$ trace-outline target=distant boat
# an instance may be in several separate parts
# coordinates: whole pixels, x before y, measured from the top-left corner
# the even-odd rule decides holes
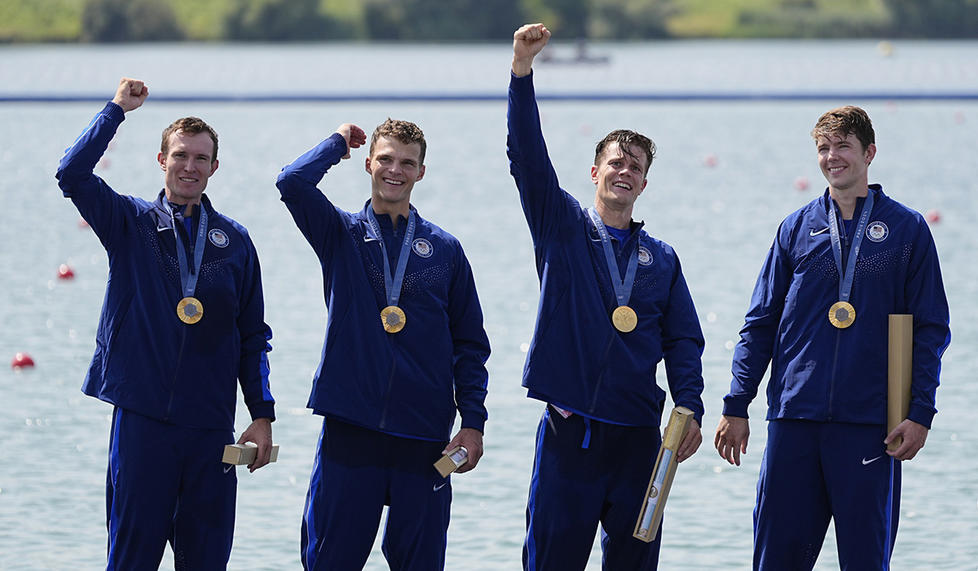
[[[590,53],[587,41],[582,39],[576,42],[574,54],[569,56],[561,55],[555,55],[552,47],[545,48],[539,57],[542,63],[555,64],[603,65],[609,63],[610,57],[604,54],[594,54]]]

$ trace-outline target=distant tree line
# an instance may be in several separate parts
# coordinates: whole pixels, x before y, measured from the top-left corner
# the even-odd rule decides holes
[[[508,38],[517,25],[529,21],[544,21],[561,39],[634,40],[676,37],[670,32],[669,19],[695,8],[688,0],[209,0],[207,39],[231,41],[327,41],[332,40],[427,41],[496,41]],[[885,37],[908,38],[978,38],[978,0],[882,0],[878,2],[867,0],[767,0],[739,10],[735,24],[738,36],[763,37]],[[61,0],[65,2],[82,2],[79,40],[90,42],[170,41],[200,38],[200,22],[193,22],[202,13],[198,0]]]

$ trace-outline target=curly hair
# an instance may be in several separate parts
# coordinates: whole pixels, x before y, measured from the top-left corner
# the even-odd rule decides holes
[[[194,117],[185,117],[175,121],[162,131],[161,151],[165,156],[168,151],[169,141],[170,135],[176,132],[181,132],[193,135],[201,133],[207,133],[213,141],[213,153],[210,161],[216,161],[218,152],[218,136],[215,130],[200,118]]]
[[[613,142],[617,143],[622,152],[637,160],[639,159],[631,152],[631,147],[635,146],[641,148],[647,159],[645,169],[645,174],[647,175],[656,153],[656,145],[651,139],[639,133],[629,130],[619,129],[611,132],[597,143],[595,150],[594,165],[599,163],[601,156],[608,145]]]
[[[368,154],[372,155],[376,143],[380,137],[385,137],[394,139],[402,143],[407,144],[418,143],[420,146],[420,151],[419,164],[423,164],[426,152],[426,143],[423,132],[416,124],[408,121],[387,118],[383,123],[377,126],[372,135]]]
[[[837,135],[843,137],[853,134],[865,148],[875,143],[875,133],[869,116],[863,109],[851,105],[833,109],[823,114],[816,123],[811,133],[812,138],[817,141],[819,137],[827,137],[831,135]]]

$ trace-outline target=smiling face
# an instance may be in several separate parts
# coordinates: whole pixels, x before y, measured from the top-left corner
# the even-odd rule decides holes
[[[630,209],[648,183],[645,175],[648,169],[645,151],[636,145],[625,147],[626,153],[618,141],[611,141],[604,149],[591,169],[591,177],[596,186],[596,202],[614,210]]]
[[[208,179],[218,169],[218,162],[214,157],[215,144],[210,135],[205,132],[191,134],[179,130],[168,134],[166,149],[158,154],[158,161],[165,174],[165,191],[168,201],[177,204],[197,204],[207,185]]]
[[[837,133],[816,136],[816,146],[818,153],[818,164],[832,191],[837,192],[861,192],[868,187],[868,167],[875,156],[876,146],[872,143],[865,147],[855,134],[851,133],[844,136]]]
[[[371,192],[372,204],[375,212],[408,216],[410,197],[415,183],[424,177],[425,168],[421,162],[421,145],[415,142],[405,143],[391,137],[381,136],[373,144],[370,155],[366,160],[365,168],[371,177]]]

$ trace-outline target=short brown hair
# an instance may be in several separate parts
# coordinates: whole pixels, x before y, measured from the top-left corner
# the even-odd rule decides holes
[[[864,149],[875,142],[875,135],[870,118],[864,110],[858,107],[850,105],[836,108],[826,112],[817,121],[811,133],[812,138],[817,141],[819,137],[826,137],[832,135],[837,135],[843,137],[853,134],[861,143]]]
[[[212,162],[217,160],[218,148],[218,136],[215,130],[200,118],[194,117],[185,117],[175,121],[165,129],[162,134],[161,151],[165,156],[168,152],[169,140],[170,135],[177,132],[181,132],[193,135],[201,133],[207,133],[213,141],[213,153],[211,159]]]
[[[426,142],[422,130],[414,123],[407,121],[388,118],[382,124],[378,125],[372,135],[368,154],[372,155],[376,143],[380,137],[392,138],[404,144],[409,144],[418,143],[420,146],[420,151],[419,164],[423,164],[426,152]]]
[[[656,153],[656,147],[654,142],[647,137],[635,131],[620,129],[611,132],[597,143],[595,150],[594,164],[597,165],[603,152],[610,143],[615,142],[617,143],[622,152],[633,158],[639,159],[631,153],[630,147],[636,146],[642,149],[647,159],[647,163],[645,169],[645,174],[647,175]]]

